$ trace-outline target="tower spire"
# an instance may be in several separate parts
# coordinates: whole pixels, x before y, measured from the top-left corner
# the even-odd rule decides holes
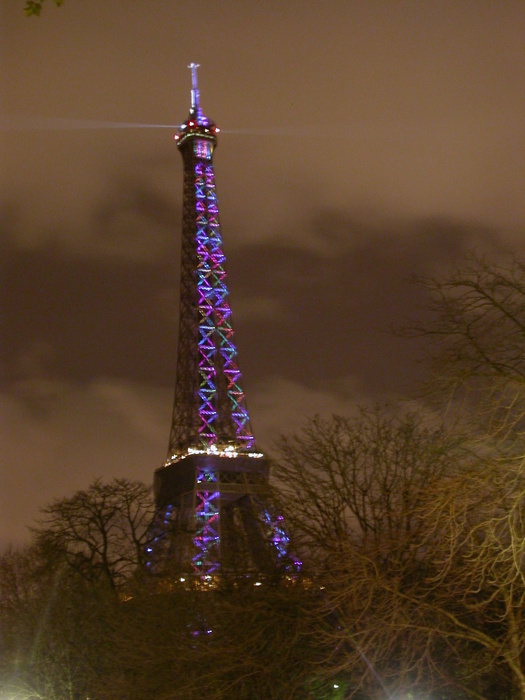
[[[191,93],[191,110],[196,112],[200,112],[199,97],[199,92],[197,82],[197,69],[201,65],[196,63],[192,62],[187,66],[191,71],[192,86]]]

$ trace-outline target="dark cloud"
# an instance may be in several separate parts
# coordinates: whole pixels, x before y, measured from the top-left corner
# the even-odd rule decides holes
[[[2,345],[3,362],[12,378],[22,371],[19,358],[36,347],[43,346],[49,348],[41,368],[49,376],[82,382],[105,375],[155,383],[162,377],[165,382],[173,373],[175,302],[174,283],[177,277],[174,264],[136,263],[108,258],[105,262],[68,255],[51,247],[29,251],[6,251],[4,284],[7,292],[2,296],[2,315],[7,341]]]
[[[268,243],[237,246],[228,254],[229,283],[243,366],[256,383],[269,375],[280,375],[317,386],[329,385],[350,372],[360,375],[363,388],[371,395],[402,391],[413,371],[414,352],[390,332],[408,317],[422,312],[421,290],[409,281],[413,273],[433,273],[447,267],[473,245],[494,250],[501,247],[495,231],[442,219],[403,222],[395,221],[370,224],[342,212],[322,209],[300,224],[304,237],[316,243],[313,250]],[[105,257],[81,256],[51,245],[30,250],[5,247],[2,310],[6,341],[1,348],[5,387],[33,373],[62,381],[85,383],[104,376],[165,387],[173,381],[175,361],[180,242],[176,241],[175,228],[166,236],[176,213],[162,200],[135,183],[122,189],[95,218],[99,221],[97,251],[106,250]],[[136,240],[114,236],[115,220],[128,211],[135,216]],[[162,224],[155,253],[140,255],[127,250],[128,245],[147,248],[157,219]]]
[[[152,182],[135,180],[130,177],[121,176],[117,181],[112,183],[92,217],[90,243],[92,250],[101,256],[134,259],[140,261],[149,260],[153,262],[164,259],[169,252],[170,234],[174,230],[174,222],[179,222],[181,217],[181,209],[163,196],[154,186]]]
[[[264,366],[268,374],[281,375],[316,386],[331,386],[350,372],[360,377],[362,390],[371,397],[407,392],[414,388],[419,372],[414,368],[419,349],[393,333],[409,319],[426,312],[422,289],[412,281],[414,274],[440,274],[472,248],[500,255],[505,249],[495,231],[475,225],[440,219],[401,222],[393,220],[371,225],[347,214],[322,209],[301,227],[304,234],[320,241],[318,252],[283,246],[253,246],[234,250],[229,260],[232,271],[230,288],[234,295],[259,298],[263,292],[279,306],[278,318],[248,318],[242,322],[243,362],[256,377]]]

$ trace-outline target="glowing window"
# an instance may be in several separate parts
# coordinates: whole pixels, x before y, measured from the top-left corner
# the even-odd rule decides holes
[[[197,157],[209,160],[211,157],[211,146],[210,142],[203,140],[195,140],[194,145],[194,153]]]

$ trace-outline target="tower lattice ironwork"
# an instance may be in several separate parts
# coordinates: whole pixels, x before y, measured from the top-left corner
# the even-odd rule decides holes
[[[184,165],[179,337],[174,405],[167,460],[154,474],[156,513],[151,530],[152,537],[147,553],[148,566],[153,573],[191,574],[206,582],[222,574],[271,573],[296,570],[299,564],[289,552],[288,538],[279,515],[274,514],[269,499],[269,466],[266,457],[256,449],[238,365],[227,286],[213,164],[212,160],[219,128],[202,113],[196,76],[197,64],[191,63],[191,105],[188,119],[181,126],[175,137]]]

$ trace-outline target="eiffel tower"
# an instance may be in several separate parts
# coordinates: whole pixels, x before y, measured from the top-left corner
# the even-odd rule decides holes
[[[150,530],[151,536],[147,551],[147,565],[152,574],[194,576],[199,582],[210,583],[223,576],[270,575],[296,572],[300,565],[289,552],[289,541],[280,516],[272,508],[269,485],[269,463],[264,454],[256,449],[238,365],[227,285],[214,171],[212,160],[219,128],[202,113],[197,82],[197,64],[191,62],[191,105],[188,119],[181,126],[175,138],[184,165],[179,337],[174,405],[167,460],[154,474],[156,514]]]

